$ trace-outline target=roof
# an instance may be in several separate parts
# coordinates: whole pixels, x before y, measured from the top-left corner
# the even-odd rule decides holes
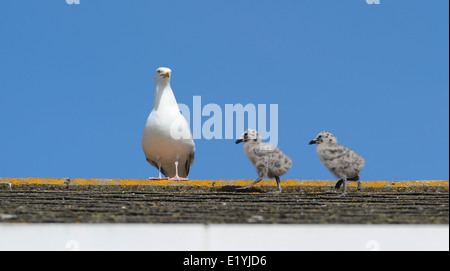
[[[269,194],[264,192],[276,190],[276,182],[272,180],[265,180],[250,190],[236,190],[237,187],[249,184],[253,180],[193,180],[182,182],[121,179],[75,179],[53,178],[0,178],[0,222],[113,223],[193,223],[246,224],[250,223],[293,224],[449,224],[449,181],[443,180],[419,181],[362,181],[361,190],[357,192],[355,183],[350,184],[345,197],[339,197],[334,188],[336,181],[310,180],[282,180],[283,194]]]

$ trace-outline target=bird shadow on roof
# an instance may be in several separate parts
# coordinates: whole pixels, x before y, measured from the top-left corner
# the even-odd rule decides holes
[[[238,189],[243,187],[239,186],[231,185],[226,185],[219,188],[218,187],[218,191],[223,192],[229,192],[246,193],[253,193],[255,192],[264,193],[266,192],[262,190],[254,187],[247,189]]]

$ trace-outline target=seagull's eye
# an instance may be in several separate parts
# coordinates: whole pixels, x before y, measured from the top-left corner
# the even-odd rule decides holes
[[[162,71],[158,70],[156,71],[159,73]]]

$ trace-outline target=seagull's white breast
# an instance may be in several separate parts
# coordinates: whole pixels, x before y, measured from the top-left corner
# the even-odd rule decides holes
[[[171,88],[168,85],[164,87],[157,86],[155,98],[155,105],[147,120],[142,137],[142,147],[147,159],[157,163],[158,158],[166,175],[172,177],[175,175],[175,162],[178,158],[179,166],[178,168],[180,176],[187,176],[187,170],[193,162],[193,156],[195,151],[195,147],[189,125],[186,120],[180,112]],[[189,162],[189,166],[185,164]]]

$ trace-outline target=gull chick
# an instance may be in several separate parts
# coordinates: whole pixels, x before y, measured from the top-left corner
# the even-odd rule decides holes
[[[190,129],[189,125],[186,120],[180,112],[178,105],[170,85],[170,80],[172,71],[168,68],[161,67],[156,70],[155,75],[155,82],[156,86],[154,103],[153,108],[147,120],[142,137],[142,147],[148,162],[159,170],[159,178],[149,178],[152,179],[162,179],[161,174],[162,173],[171,180],[186,180],[194,160],[195,150],[195,146]]]
[[[354,151],[344,146],[337,143],[337,138],[332,133],[324,131],[324,132],[319,133],[315,139],[309,142],[309,144],[317,144],[317,154],[322,162],[330,171],[333,175],[340,179],[334,188],[339,189],[343,183],[343,192],[340,196],[345,196],[346,192],[346,181],[358,181],[358,190],[360,186],[359,174],[365,164],[364,159]]]
[[[259,133],[255,130],[249,129],[243,133],[239,140],[234,143],[238,144],[242,142],[245,142],[244,150],[249,160],[255,167],[259,176],[252,184],[238,189],[246,189],[250,188],[259,182],[265,177],[271,178],[275,178],[277,183],[277,190],[272,193],[281,193],[282,189],[280,183],[280,176],[284,175],[292,166],[292,162],[290,158],[283,153],[279,148],[267,143],[262,143]]]

